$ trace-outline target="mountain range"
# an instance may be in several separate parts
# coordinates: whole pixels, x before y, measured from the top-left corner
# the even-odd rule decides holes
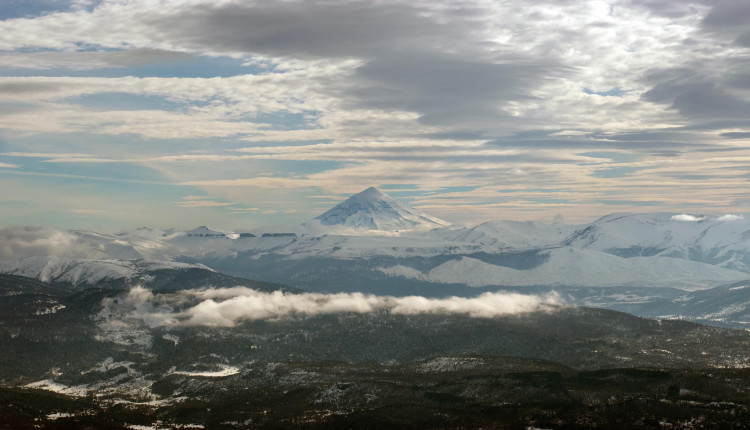
[[[627,309],[638,315],[679,317],[723,324],[744,324],[744,310],[750,301],[750,291],[721,288],[750,280],[750,222],[740,215],[697,215],[666,213],[624,213],[608,215],[585,225],[548,224],[536,221],[491,221],[470,227],[456,226],[407,206],[374,188],[368,188],[301,226],[291,226],[285,230],[234,231],[203,226],[190,230],[140,228],[115,234],[70,230],[72,255],[39,255],[0,261],[0,273],[16,274],[80,289],[90,287],[128,287],[139,283],[146,285],[158,273],[194,270],[292,287],[322,293],[348,292],[435,297],[454,295],[467,297],[501,289],[520,292],[557,291],[571,304]],[[697,294],[700,290],[714,291],[716,308],[693,310],[686,294]],[[685,306],[678,308],[668,305],[679,298]]]
[[[613,214],[584,225],[499,220],[468,227],[453,225],[402,204],[371,187],[303,225],[274,230],[238,231],[202,226],[189,230],[140,228],[113,234],[79,230],[47,232],[66,245],[48,251],[37,227],[28,243],[8,242],[0,268],[0,428],[110,428],[115,429],[238,428],[741,428],[750,418],[750,360],[750,224],[740,215]]]

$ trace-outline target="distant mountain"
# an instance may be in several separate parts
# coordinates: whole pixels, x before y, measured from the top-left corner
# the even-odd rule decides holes
[[[343,226],[357,229],[387,231],[424,230],[446,226],[450,223],[407,206],[400,203],[376,188],[371,187],[351,197],[314,219],[326,226]]]
[[[711,321],[711,313],[725,312],[722,322],[733,325],[735,317],[745,321],[743,314],[731,311],[729,297],[714,309],[675,309],[667,302],[695,290],[709,289],[750,279],[750,222],[741,215],[706,215],[670,213],[622,213],[608,215],[586,225],[547,224],[537,221],[489,221],[473,227],[441,226],[445,222],[402,205],[373,187],[352,197],[315,219],[316,228],[258,230],[243,235],[217,228],[200,227],[190,230],[153,230],[145,228],[109,235],[88,231],[71,231],[75,239],[66,260],[59,257],[38,257],[23,262],[0,261],[0,273],[17,274],[55,282],[58,286],[121,288],[143,281],[152,288],[182,288],[192,284],[184,275],[189,268],[174,267],[175,261],[206,265],[190,268],[198,286],[222,274],[320,292],[352,292],[439,297],[449,295],[468,296],[499,289],[538,288],[546,287],[573,294],[571,303],[606,307],[651,316],[672,315]],[[148,261],[168,266],[163,270],[142,265]],[[666,295],[655,291],[664,288],[676,290]],[[691,297],[683,297],[686,303],[693,303]],[[648,303],[661,308],[639,306]],[[610,288],[606,293],[593,289]]]
[[[227,233],[222,232],[214,230],[206,226],[201,226],[184,232],[187,237],[213,238],[224,238],[228,237]]]
[[[746,220],[741,216],[726,215],[722,216],[712,216],[666,213],[616,213],[601,218],[575,232],[563,242],[567,245],[601,251],[627,258],[659,256],[699,261],[745,272],[750,272],[750,219]]]
[[[75,290],[81,290],[89,288],[114,289],[126,289],[138,285],[154,290],[180,290],[213,287],[229,287],[242,286],[263,291],[299,291],[277,284],[250,280],[226,275],[215,271],[201,264],[176,262],[161,260],[95,260],[54,257],[30,257],[13,261],[0,261],[0,295],[19,294],[14,290],[6,291],[5,284],[22,285],[24,293]]]
[[[99,285],[104,282],[124,281],[127,285],[149,280],[149,272],[167,269],[181,269],[198,268],[209,270],[206,266],[198,264],[191,264],[159,260],[119,260],[115,259],[103,260],[77,259],[49,256],[45,257],[30,257],[12,261],[0,261],[0,272],[13,275],[18,275],[36,279],[40,281],[61,285],[84,288]]]
[[[748,279],[747,274],[703,263],[665,257],[650,257],[622,258],[601,252],[570,247],[564,247],[541,251],[538,255],[545,260],[536,267],[517,269],[503,265],[467,256],[458,257],[441,264],[424,273],[415,271],[410,274],[402,273],[401,276],[427,280],[438,283],[464,283],[473,287],[499,285],[520,286],[549,285],[572,286],[632,286],[636,285],[671,286],[678,284],[687,289],[705,288],[708,284],[713,286]],[[390,268],[381,269],[389,274]]]
[[[557,245],[581,227],[556,223],[548,224],[537,221],[522,221],[499,220],[495,221],[488,221],[473,227],[469,227],[454,229],[444,229],[439,232],[439,237],[452,242],[469,243],[495,247],[499,249],[509,248],[514,249],[527,249],[544,248]]]

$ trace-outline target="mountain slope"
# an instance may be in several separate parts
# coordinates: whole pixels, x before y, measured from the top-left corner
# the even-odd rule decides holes
[[[469,243],[502,248],[521,249],[544,248],[558,245],[580,227],[576,226],[559,224],[547,224],[537,221],[521,221],[498,220],[496,221],[488,221],[473,227],[456,229],[446,229],[436,232],[442,239],[453,242]]]
[[[422,230],[446,226],[450,223],[417,210],[401,204],[389,196],[374,187],[371,187],[353,196],[317,217],[315,219],[325,226],[343,226],[357,229],[387,231],[415,230]]]
[[[563,242],[567,245],[601,251],[625,257],[648,256],[663,256],[698,261],[746,272],[750,272],[750,221],[740,216],[727,216],[715,217],[667,213],[636,214],[632,213],[618,213],[603,217],[574,233]]]
[[[49,256],[45,257],[30,257],[12,261],[0,261],[0,272],[3,273],[34,278],[44,282],[83,288],[93,286],[106,281],[123,280],[136,283],[149,280],[149,272],[167,269],[183,269],[198,268],[209,270],[206,266],[201,265],[158,260],[103,260],[77,259]]]
[[[540,252],[544,256],[548,256],[545,261],[534,267],[522,270],[495,264],[466,256],[449,260],[425,273],[414,271],[390,272],[386,267],[383,272],[440,283],[464,283],[470,286],[530,286],[551,285],[574,286],[626,286],[631,285],[668,286],[679,285],[684,289],[698,289],[746,279],[747,274],[703,263],[665,257],[647,257],[625,258],[614,256],[606,253],[569,247],[563,247]]]

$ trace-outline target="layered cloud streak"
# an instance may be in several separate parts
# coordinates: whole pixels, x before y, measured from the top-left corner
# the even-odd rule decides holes
[[[65,10],[65,1],[45,13],[0,19],[0,150],[13,154],[59,152],[97,154],[90,157],[48,157],[41,166],[0,152],[0,176],[36,175],[38,181],[24,180],[13,222],[22,222],[51,203],[24,204],[50,187],[62,195],[58,182],[41,180],[38,173],[75,174],[95,182],[93,163],[123,163],[171,182],[172,202],[194,193],[255,207],[277,195],[285,195],[290,209],[311,217],[319,207],[310,195],[344,196],[372,185],[403,184],[422,208],[448,219],[528,218],[529,213],[562,213],[569,219],[585,220],[609,212],[641,209],[707,212],[738,211],[747,204],[746,198],[750,97],[750,30],[747,5],[732,0],[679,2],[670,0],[488,2],[471,0],[362,2],[356,1],[107,0]],[[214,207],[210,214],[225,217],[221,222],[246,222],[229,208]],[[453,196],[439,190],[452,187],[476,190]],[[88,192],[102,200],[110,193],[104,186]],[[200,215],[181,206],[181,219]],[[60,211],[52,209],[46,219],[60,219]],[[123,203],[123,213],[135,202]],[[280,208],[267,206],[260,213]]]
[[[125,297],[117,300],[106,299],[104,303],[106,313],[110,318],[137,319],[152,327],[163,326],[187,326],[232,327],[245,321],[262,320],[273,320],[340,313],[364,313],[386,312],[397,315],[444,314],[466,315],[477,318],[488,318],[534,311],[549,305],[556,305],[562,302],[556,294],[539,296],[500,292],[483,294],[473,298],[452,297],[441,299],[434,299],[416,296],[401,297],[379,296],[357,293],[322,294],[314,293],[293,294],[278,292],[265,293],[242,287],[155,294],[141,287],[135,287],[129,291]]]

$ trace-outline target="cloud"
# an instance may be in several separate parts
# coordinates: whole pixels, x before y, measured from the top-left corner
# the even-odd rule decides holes
[[[673,215],[671,218],[672,221],[687,222],[697,222],[706,220],[706,217],[701,215],[697,216],[686,214],[679,214],[677,215]]]
[[[370,109],[416,112],[422,123],[444,127],[455,125],[487,127],[486,121],[496,121],[506,115],[501,108],[510,101],[521,101],[536,98],[532,93],[548,81],[571,73],[572,69],[561,64],[554,56],[542,57],[524,54],[522,49],[508,55],[498,54],[504,46],[493,42],[493,17],[507,11],[495,10],[479,3],[468,2],[461,5],[437,5],[419,2],[344,2],[306,1],[302,2],[271,2],[247,4],[230,4],[218,7],[185,9],[174,16],[157,15],[147,23],[157,34],[191,50],[229,53],[238,52],[258,54],[272,59],[289,58],[312,60],[357,58],[361,63],[352,73],[330,83],[326,90],[342,98],[344,108]],[[204,32],[195,32],[194,28],[203,28]]]
[[[85,70],[101,68],[142,66],[150,64],[183,60],[190,58],[191,54],[158,49],[139,48],[119,51],[94,51],[74,52],[52,51],[26,53],[8,52],[0,53],[0,67],[22,69],[54,69]]]
[[[58,255],[57,256],[81,254],[85,253],[85,247],[79,243],[76,236],[70,233],[46,227],[34,226],[12,226],[0,229],[0,260],[11,260],[34,256]]]
[[[442,299],[432,299],[415,296],[403,297],[377,296],[359,293],[320,294],[314,293],[291,294],[279,292],[265,293],[242,287],[155,294],[141,287],[134,287],[122,300],[105,299],[104,304],[108,311],[123,318],[127,317],[140,319],[150,326],[187,326],[232,327],[244,321],[259,320],[270,320],[338,313],[364,313],[385,312],[401,315],[434,314],[458,314],[478,318],[489,318],[535,311],[547,305],[556,305],[562,303],[557,295],[537,296],[512,293],[486,293],[474,298],[451,297]]]
[[[304,193],[357,191],[374,183],[417,183],[420,193],[450,186],[486,187],[452,200],[415,196],[447,218],[523,218],[552,210],[577,221],[612,210],[612,202],[633,202],[633,210],[646,201],[664,203],[653,210],[727,213],[746,189],[746,182],[727,175],[744,169],[746,149],[729,140],[745,138],[750,100],[750,65],[744,43],[750,40],[746,6],[733,0],[682,2],[674,0],[495,2],[472,0],[432,2],[318,0],[273,2],[221,0],[111,0],[100,2],[79,1],[67,11],[55,8],[0,21],[0,101],[0,128],[15,152],[46,153],[52,149],[96,155],[24,161],[20,168],[58,175],[107,170],[101,163],[125,163],[154,171],[177,187],[164,201],[178,201],[182,194],[204,192],[207,198],[171,207],[185,217],[193,207],[227,205],[213,214],[241,212],[223,201],[255,208],[270,193],[284,193],[300,212],[312,204]],[[578,152],[626,150],[632,162],[601,165],[600,160],[580,159]],[[732,150],[737,159],[699,162],[707,150]],[[24,198],[53,213],[51,204],[29,194]],[[46,184],[59,196],[61,184],[50,179]],[[251,147],[236,155],[236,141]],[[636,174],[595,176],[595,171]],[[280,209],[261,206],[257,216]],[[21,174],[0,168],[5,176]],[[117,136],[101,141],[96,135]]]
[[[744,220],[744,216],[742,215],[726,214],[717,218],[717,221],[735,221]]]
[[[725,133],[721,133],[721,137],[723,137],[729,139],[750,139],[750,132],[727,132]]]

